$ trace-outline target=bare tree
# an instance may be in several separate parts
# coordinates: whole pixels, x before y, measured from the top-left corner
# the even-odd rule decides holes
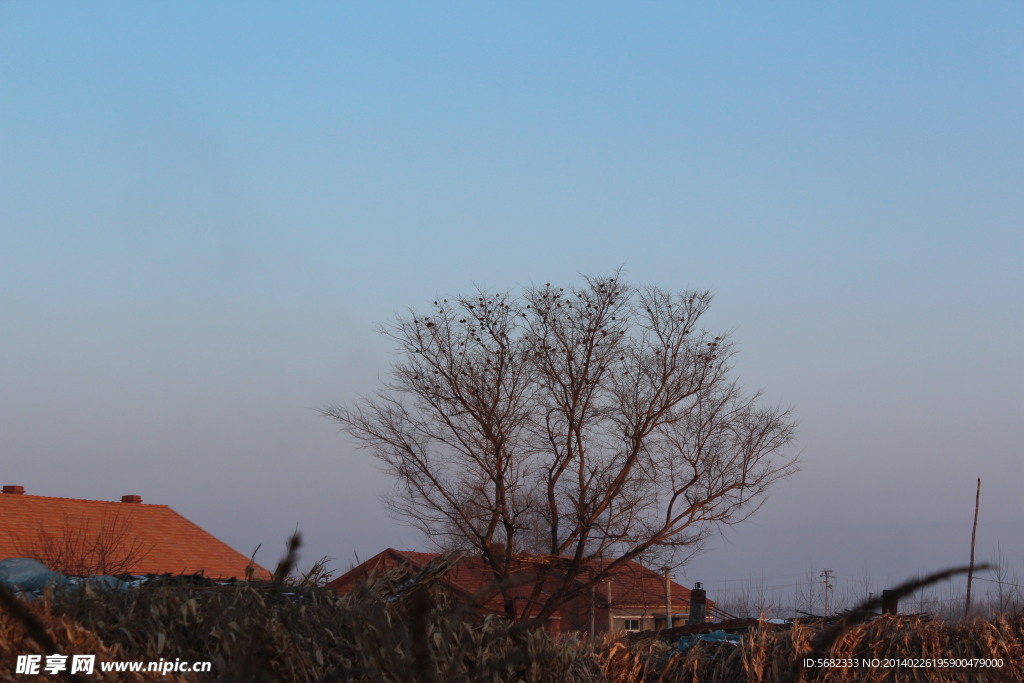
[[[16,547],[23,556],[38,560],[52,570],[71,576],[110,575],[129,573],[147,556],[151,548],[135,534],[130,514],[119,511],[106,512],[97,520],[64,515],[62,524],[49,527],[40,523],[34,533],[16,538]]]
[[[817,607],[824,604],[824,588],[818,573],[812,567],[808,567],[801,581],[794,585],[793,600],[794,616],[815,616]]]
[[[999,541],[997,541],[996,546],[990,552],[990,564],[993,568],[993,578],[985,580],[996,584],[995,595],[989,594],[986,611],[990,614],[999,614],[1007,616],[1012,616],[1021,612],[1024,607],[1024,593],[1022,589],[1020,580],[1015,573],[1011,573],[1007,559]]]
[[[495,577],[508,617],[540,622],[568,600],[581,596],[631,560],[658,555],[662,564],[690,556],[719,525],[737,523],[757,510],[771,484],[795,471],[795,461],[779,455],[794,435],[790,411],[761,405],[759,394],[745,395],[730,375],[733,346],[727,337],[697,328],[712,299],[708,291],[671,293],[657,287],[632,288],[615,278],[585,278],[582,285],[568,290],[550,284],[526,289],[520,296],[484,292],[435,301],[429,316],[411,310],[381,330],[398,345],[401,357],[381,392],[351,407],[332,406],[322,411],[370,448],[398,480],[390,508],[443,546],[476,550]],[[528,554],[533,588],[528,598],[513,589],[513,573]]]
[[[717,605],[726,612],[741,617],[762,618],[771,618],[783,613],[784,596],[781,590],[771,588],[763,577],[745,579],[739,587],[724,591],[721,596],[716,597]]]
[[[850,607],[870,600],[875,597],[875,593],[874,582],[870,566],[865,562],[861,567],[860,573],[857,579],[853,598],[850,602]]]

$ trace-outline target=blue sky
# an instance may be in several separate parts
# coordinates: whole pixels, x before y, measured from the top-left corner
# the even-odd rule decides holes
[[[1024,577],[1024,515],[1019,500],[1024,337],[1021,217],[1024,213],[1024,11],[1018,3],[433,3],[379,3],[276,3],[6,3],[0,6],[0,434],[3,480],[43,495],[114,499],[127,492],[170,505],[247,554],[261,542],[260,560],[271,565],[296,525],[307,534],[306,560],[333,555],[341,566],[390,546],[425,549],[416,533],[388,519],[377,498],[389,481],[315,410],[374,390],[393,357],[375,328],[401,310],[479,284],[502,289],[624,268],[631,281],[716,291],[708,325],[733,332],[741,348],[736,368],[743,383],[796,410],[803,472],[783,483],[758,517],[727,535],[680,573],[689,581],[802,573],[809,565],[852,574],[867,564],[881,581],[966,561],[975,478],[983,478],[979,548],[986,553],[998,540]]]

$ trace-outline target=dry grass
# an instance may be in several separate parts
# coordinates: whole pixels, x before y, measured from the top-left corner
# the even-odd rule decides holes
[[[119,646],[111,646],[95,632],[75,621],[71,616],[53,614],[44,603],[30,603],[20,602],[21,609],[10,610],[10,604],[5,601],[5,609],[0,610],[0,682],[26,680],[14,673],[17,655],[46,654],[96,654],[98,660],[120,660],[128,658]],[[159,680],[174,682],[180,679],[151,675],[123,673],[102,675],[99,671],[89,681],[136,681]],[[66,674],[62,677],[66,680],[83,680],[79,677]],[[16,599],[5,591],[5,596]]]
[[[343,599],[323,590],[276,584],[241,584],[213,587],[171,582],[118,591],[85,587],[26,605],[62,654],[98,654],[98,660],[154,660],[213,661],[214,675],[162,680],[273,681],[305,682],[322,681],[588,681],[605,679],[597,659],[577,638],[555,639],[545,633],[527,630],[495,616],[473,622],[433,586],[400,569],[378,577]],[[6,611],[0,626],[4,644],[0,661],[0,680],[14,680],[15,654],[53,654],[51,646],[39,646],[28,634],[29,626]]]
[[[796,624],[790,629],[779,629],[766,624],[746,634],[740,646],[700,643],[687,653],[667,660],[657,647],[647,643],[628,649],[618,644],[611,647],[605,663],[606,673],[614,680],[636,682],[645,681],[723,683],[764,683],[781,681],[793,676],[795,680],[820,682],[857,681],[950,681],[1024,681],[1024,618],[983,620],[952,623],[915,617],[887,616],[844,630],[825,656],[834,659],[972,659],[1003,659],[1003,668],[997,669],[879,667],[798,670],[795,663],[812,654],[814,641],[823,630],[816,625]]]
[[[0,612],[0,681],[12,681],[16,654],[97,654],[99,660],[212,660],[215,673],[204,677],[161,678],[184,681],[552,681],[560,683],[609,680],[641,683],[649,681],[758,682],[781,681],[789,677],[802,681],[970,681],[1024,680],[1024,618],[951,622],[905,617],[886,617],[847,628],[832,640],[826,655],[833,658],[1003,658],[1001,670],[899,669],[878,668],[797,670],[793,665],[819,648],[828,629],[801,623],[788,630],[765,624],[746,634],[741,645],[699,643],[685,655],[676,654],[669,645],[651,640],[630,645],[613,639],[597,640],[571,636],[555,637],[515,625],[495,616],[475,620],[437,589],[436,573],[395,570],[373,578],[344,599],[320,589],[284,584],[241,584],[211,587],[169,582],[120,592],[87,588],[34,602],[20,602],[29,615]],[[117,680],[158,680],[139,676],[133,679],[119,673]]]

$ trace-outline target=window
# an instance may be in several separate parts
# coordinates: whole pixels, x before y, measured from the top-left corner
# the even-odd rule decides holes
[[[623,620],[623,627],[624,631],[629,632],[639,632],[641,620],[637,618],[638,619],[632,619],[628,618]]]

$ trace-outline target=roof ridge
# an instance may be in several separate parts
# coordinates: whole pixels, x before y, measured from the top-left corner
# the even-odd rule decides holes
[[[3,496],[2,500],[14,500],[33,499],[52,500],[76,502],[109,504],[138,506],[159,507],[167,508],[170,505],[141,502],[137,503],[128,503],[118,500],[107,500],[87,499],[73,498],[54,496],[44,496],[33,494],[0,494]]]

